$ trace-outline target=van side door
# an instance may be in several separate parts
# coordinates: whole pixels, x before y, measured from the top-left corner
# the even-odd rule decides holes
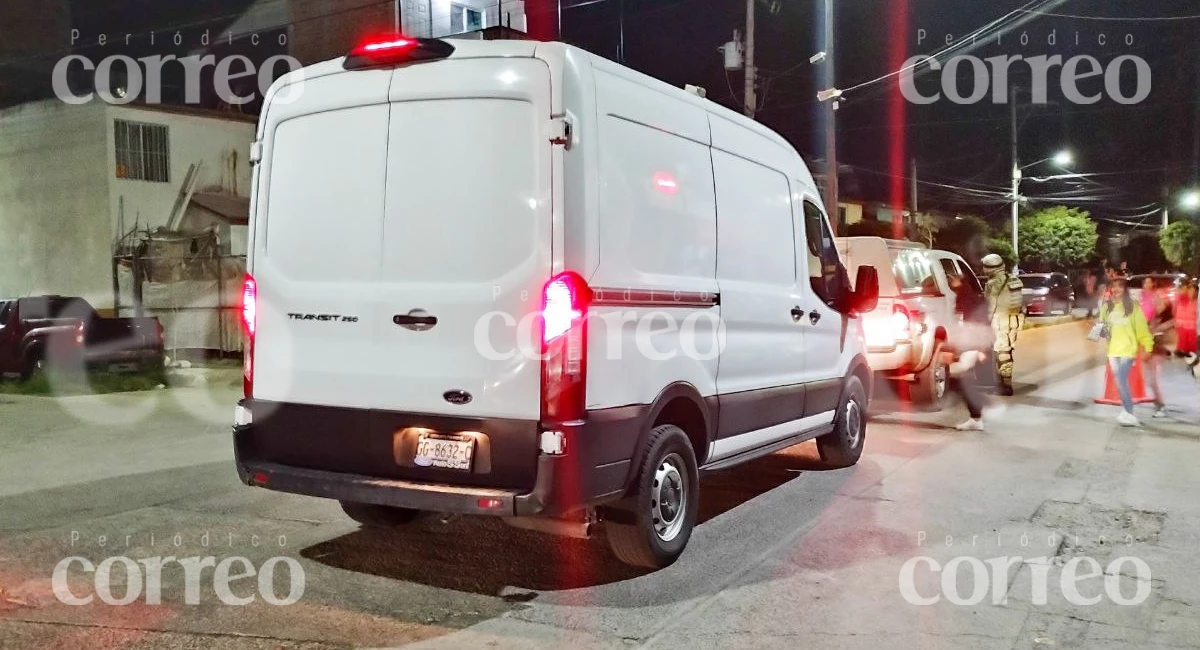
[[[837,296],[848,288],[849,280],[823,209],[815,197],[805,197],[802,204],[804,228],[796,233],[797,245],[803,251],[805,286],[804,315],[801,322],[805,331],[804,380],[806,387],[805,418],[827,417],[831,421],[840,397],[842,381],[849,362],[847,351],[852,349],[852,333],[847,316],[838,312],[834,307]]]
[[[804,403],[803,370],[804,364],[806,323],[798,316],[801,306],[796,292],[797,270],[791,190],[787,174],[750,160],[714,148],[712,157],[716,188],[718,236],[717,277],[721,294],[721,313],[726,336],[717,374],[719,401],[718,429],[712,459],[727,457],[796,434],[796,429],[787,429],[803,418]]]

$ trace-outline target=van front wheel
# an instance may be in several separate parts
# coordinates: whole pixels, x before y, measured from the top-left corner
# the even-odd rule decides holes
[[[652,431],[647,452],[629,495],[611,508],[615,516],[605,523],[608,542],[616,557],[626,564],[654,569],[669,566],[681,555],[689,540],[697,517],[699,482],[697,463],[688,437],[680,428],[673,425],[662,425]]]
[[[816,440],[820,457],[827,464],[837,467],[849,467],[855,465],[861,457],[865,443],[867,420],[867,399],[866,392],[859,377],[852,376],[845,383],[842,402],[835,416],[834,431]]]
[[[417,518],[419,511],[405,508],[393,507],[346,501],[341,501],[340,504],[343,510],[350,518],[366,527],[373,528],[394,528],[411,522]]]

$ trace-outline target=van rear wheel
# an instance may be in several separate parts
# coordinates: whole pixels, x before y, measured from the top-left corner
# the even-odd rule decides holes
[[[679,558],[688,542],[697,518],[699,482],[697,463],[688,437],[678,426],[662,425],[652,431],[647,452],[629,495],[612,507],[615,516],[604,523],[610,547],[618,559],[630,565],[654,569],[667,567]]]
[[[854,375],[847,380],[843,390],[842,402],[835,416],[833,432],[816,439],[818,451],[822,461],[831,466],[842,468],[855,465],[861,457],[865,444],[867,420],[867,395],[861,380]]]
[[[343,510],[350,518],[366,527],[373,528],[394,528],[414,521],[420,513],[416,510],[405,508],[393,507],[345,501],[341,501],[340,504]]]

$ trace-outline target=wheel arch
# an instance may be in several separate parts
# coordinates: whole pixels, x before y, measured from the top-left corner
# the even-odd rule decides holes
[[[641,428],[635,454],[631,468],[631,474],[644,458],[652,431],[655,427],[665,424],[672,424],[682,429],[692,443],[698,466],[702,466],[707,460],[709,445],[713,438],[716,417],[714,399],[712,408],[695,386],[686,382],[676,382],[665,387],[652,402]]]
[[[868,402],[873,398],[873,380],[874,374],[865,355],[860,353],[853,358],[850,363],[844,381],[848,381],[850,377],[855,377],[859,378],[867,394]]]

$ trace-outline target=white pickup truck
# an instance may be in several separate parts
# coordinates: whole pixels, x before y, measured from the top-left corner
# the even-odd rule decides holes
[[[950,277],[960,277],[968,289],[983,292],[978,280],[965,260],[953,253],[931,249],[919,243],[870,237],[852,237],[837,239],[837,246],[852,277],[859,266],[873,266],[877,269],[880,286],[877,308],[863,317],[869,365],[877,375],[894,383],[900,398],[939,409],[946,393],[949,374],[942,353],[949,333],[959,321],[955,308],[956,299],[950,284]]]

